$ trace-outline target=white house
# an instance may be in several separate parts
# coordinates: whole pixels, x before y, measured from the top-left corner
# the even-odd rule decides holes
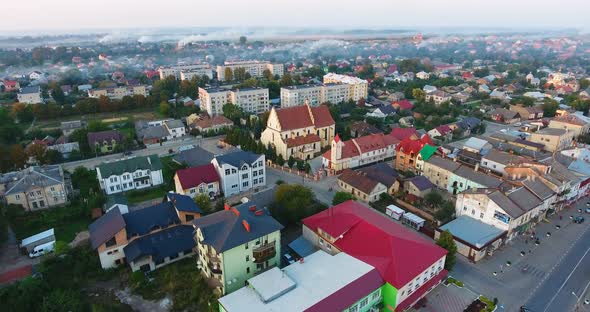
[[[427,80],[430,79],[430,74],[426,72],[422,71],[421,71],[416,74],[416,78],[423,80]]]
[[[240,193],[255,188],[266,186],[265,155],[260,155],[245,151],[237,151],[215,157],[211,162],[215,167],[221,180],[221,188],[226,197]]]
[[[162,163],[157,155],[151,155],[149,156],[143,156],[135,157],[104,163],[96,167],[97,175],[101,189],[108,195],[126,191],[151,187],[163,184]]]

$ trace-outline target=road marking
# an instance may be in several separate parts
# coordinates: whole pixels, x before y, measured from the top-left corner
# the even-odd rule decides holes
[[[544,310],[542,311],[545,312],[547,311],[554,300],[563,288],[567,282],[573,274],[582,261],[590,251],[590,246],[587,250],[577,263],[566,279],[561,285],[560,287],[555,294],[551,299]]]

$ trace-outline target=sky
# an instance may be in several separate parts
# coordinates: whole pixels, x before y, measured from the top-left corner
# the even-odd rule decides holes
[[[25,30],[47,32],[56,30],[76,32],[89,29],[103,29],[228,26],[233,27],[250,27],[254,26],[275,27],[391,28],[440,27],[527,28],[576,28],[590,30],[590,19],[586,17],[590,9],[590,0],[403,0],[293,0],[99,0],[38,0],[14,1],[4,0],[0,15],[0,31],[16,32]]]

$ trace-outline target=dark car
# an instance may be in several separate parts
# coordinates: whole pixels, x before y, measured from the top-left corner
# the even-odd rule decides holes
[[[578,216],[574,218],[573,222],[579,224],[583,223],[585,220],[585,218],[581,216]]]

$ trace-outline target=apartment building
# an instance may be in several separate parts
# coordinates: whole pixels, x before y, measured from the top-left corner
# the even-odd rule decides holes
[[[543,144],[546,151],[553,152],[560,151],[572,147],[575,133],[571,130],[555,128],[545,128],[533,133],[528,137],[528,141],[536,143]]]
[[[249,202],[231,208],[227,203],[224,210],[216,212],[195,220],[193,224],[198,257],[197,262],[198,267],[218,294],[225,295],[233,292],[243,287],[248,280],[263,272],[280,265],[281,249],[281,230],[283,226],[271,216],[261,207],[257,207],[255,203]]]
[[[214,198],[220,195],[220,178],[213,163],[201,166],[193,167],[179,170],[175,173],[174,178],[176,192],[180,194],[190,196],[192,199],[199,195],[204,194],[212,198]]]
[[[303,219],[303,237],[313,245],[331,255],[345,253],[376,268],[384,282],[381,287],[382,303],[386,311],[404,311],[413,305],[441,282],[447,275],[444,265],[447,251],[409,229],[395,222],[389,217],[359,203],[351,200],[332,207],[307,218]]]
[[[368,98],[368,81],[355,77],[343,75],[333,73],[329,73],[323,76],[323,84],[338,83],[345,84],[349,86],[349,96],[352,100],[357,101],[361,99],[361,98],[366,99]]]
[[[226,154],[217,156],[210,162],[214,165],[221,180],[221,188],[225,197],[228,197],[255,188],[266,186],[265,155],[260,155],[247,151],[240,150]]]
[[[175,77],[175,79],[186,80],[191,80],[196,75],[199,79],[203,76],[207,76],[211,79],[213,79],[213,70],[211,64],[190,64],[186,65],[164,66],[158,68],[159,75],[161,80],[171,76]]]
[[[223,105],[230,103],[242,108],[243,111],[248,113],[257,114],[268,111],[270,105],[269,98],[269,92],[267,88],[245,88],[241,89],[227,90],[216,88],[199,88],[199,98],[201,102],[201,109],[208,112],[207,113],[211,116],[223,115]]]
[[[141,189],[156,186],[163,184],[162,165],[160,158],[156,155],[139,156],[103,163],[96,167],[97,177],[101,189],[108,195],[137,189]]]
[[[100,98],[102,95],[111,99],[115,99],[119,100],[126,96],[132,96],[139,95],[147,97],[148,95],[148,91],[147,86],[143,85],[138,85],[134,86],[123,86],[110,88],[106,88],[92,89],[88,90],[88,96],[91,98]]]
[[[42,97],[41,90],[39,86],[28,86],[30,87],[25,87],[20,89],[20,91],[17,95],[18,102],[26,104],[37,104],[44,103],[44,101]]]
[[[301,159],[310,159],[320,152],[322,148],[328,146],[334,138],[335,132],[335,123],[330,113],[329,108],[325,105],[321,105],[317,107],[312,107],[308,104],[305,105],[279,109],[272,108],[267,122],[267,126],[260,137],[262,142],[266,147],[270,144],[276,149],[277,155],[282,155],[283,159],[289,159],[290,156]]]
[[[88,226],[89,231],[91,247],[97,250],[102,268],[109,269],[127,263],[133,271],[149,272],[171,263],[195,255],[195,240],[194,242],[192,221],[199,218],[203,212],[190,197],[168,192],[162,203],[147,207],[136,211],[126,212],[119,209],[112,209]]]
[[[281,88],[281,106],[282,108],[302,105],[307,102],[314,107],[318,106],[323,103],[329,102],[335,104],[350,100],[352,99],[349,85],[340,83],[331,83],[329,84],[313,85],[291,86]]]
[[[279,63],[273,63],[266,61],[244,60],[246,61],[227,61],[222,65],[217,65],[217,79],[220,81],[226,81],[225,72],[227,68],[228,68],[234,71],[239,68],[244,68],[247,73],[254,77],[262,77],[265,70],[269,70],[273,75],[283,76],[284,72],[284,65]]]
[[[67,203],[69,195],[72,190],[71,183],[65,176],[62,167],[58,165],[49,165],[45,166],[34,166],[18,171],[0,174],[0,197],[1,201],[7,204],[21,205],[25,211],[32,211],[49,208],[57,206],[61,206]]]

